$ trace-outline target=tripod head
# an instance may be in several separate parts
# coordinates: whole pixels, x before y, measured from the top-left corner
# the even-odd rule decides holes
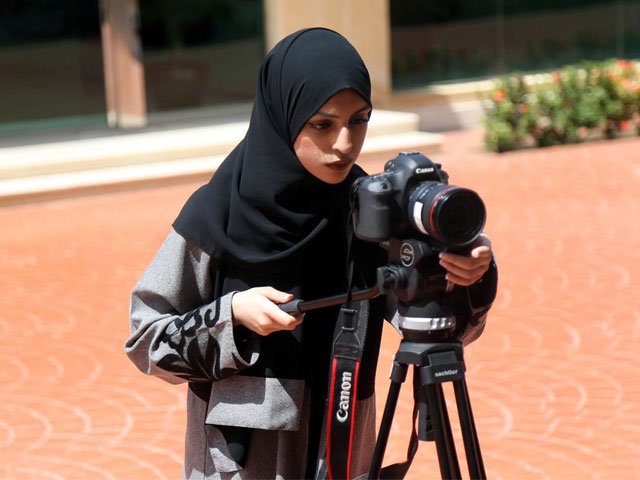
[[[439,265],[438,252],[442,250],[432,244],[419,239],[400,239],[392,238],[383,244],[388,253],[389,264],[377,268],[377,284],[368,289],[351,292],[351,298],[356,301],[374,298],[382,294],[392,295],[397,300],[398,310],[398,325],[406,341],[421,342],[434,342],[451,340],[456,326],[456,318],[443,303],[443,296],[449,291],[444,269]],[[315,309],[342,304],[346,302],[348,295],[342,294],[330,297],[308,301],[297,299],[279,306],[282,310],[292,315],[298,315]]]
[[[394,295],[398,302],[398,325],[406,341],[432,342],[449,340],[454,332],[456,324],[455,316],[447,309],[443,302],[443,295],[449,291],[449,285],[445,277],[446,271],[439,265],[438,251],[434,245],[418,239],[399,239],[393,238],[386,244],[389,260],[388,266],[379,268],[377,282],[381,287],[383,292]]]

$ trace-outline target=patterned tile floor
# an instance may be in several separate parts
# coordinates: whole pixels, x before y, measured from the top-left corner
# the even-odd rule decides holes
[[[468,384],[488,477],[495,479],[640,479],[640,216],[640,138],[493,155],[482,151],[480,131],[446,133],[443,151],[432,157],[450,171],[451,183],[476,189],[486,201],[489,215],[486,231],[492,237],[500,271],[500,290],[484,336],[465,350]],[[127,316],[129,291],[163,239],[175,214],[197,184],[189,183],[0,208],[0,478],[8,480],[49,479],[179,479],[183,438],[185,389],[141,375],[123,355],[123,343],[128,334]],[[411,388],[406,384],[394,421],[385,464],[402,459],[408,437]],[[440,478],[434,449],[431,443],[422,443],[407,479]],[[387,329],[380,359],[378,399],[381,406],[386,396],[390,361],[399,343],[396,334]],[[383,164],[374,162],[365,168],[376,172]],[[454,416],[451,424],[458,439],[460,430]]]

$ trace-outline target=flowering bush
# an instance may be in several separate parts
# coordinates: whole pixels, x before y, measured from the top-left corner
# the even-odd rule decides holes
[[[625,60],[612,60],[598,63],[585,63],[580,66],[569,66],[544,77],[539,76],[525,77],[518,73],[498,79],[485,100],[485,144],[488,149],[499,152],[530,146],[545,146],[578,142],[597,137],[614,138],[621,133],[634,129],[640,135],[640,69],[632,62]]]

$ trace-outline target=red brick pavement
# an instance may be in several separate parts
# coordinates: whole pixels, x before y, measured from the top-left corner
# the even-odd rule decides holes
[[[487,202],[489,216],[487,231],[492,237],[501,275],[499,295],[483,338],[466,349],[467,379],[488,476],[495,479],[640,479],[640,353],[640,271],[640,138],[493,155],[481,151],[479,131],[447,133],[443,153],[433,156],[450,172],[452,183],[475,188]],[[0,479],[179,479],[183,438],[185,389],[141,375],[124,356],[129,291],[163,239],[175,215],[196,184],[175,185],[1,208],[0,217]],[[405,384],[384,463],[401,460],[407,440],[410,386]],[[422,443],[408,479],[439,478],[433,443]],[[380,404],[386,396],[390,360],[399,342],[393,331],[386,331],[378,379]],[[458,421],[452,421],[455,435],[459,435]]]

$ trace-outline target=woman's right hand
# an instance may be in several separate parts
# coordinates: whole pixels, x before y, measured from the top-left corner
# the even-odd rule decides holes
[[[241,325],[258,334],[264,336],[277,331],[286,330],[292,330],[302,322],[304,314],[296,317],[290,315],[281,310],[277,305],[293,301],[294,295],[277,290],[271,287],[256,287],[248,290],[235,293],[232,298],[232,313],[234,326]]]

